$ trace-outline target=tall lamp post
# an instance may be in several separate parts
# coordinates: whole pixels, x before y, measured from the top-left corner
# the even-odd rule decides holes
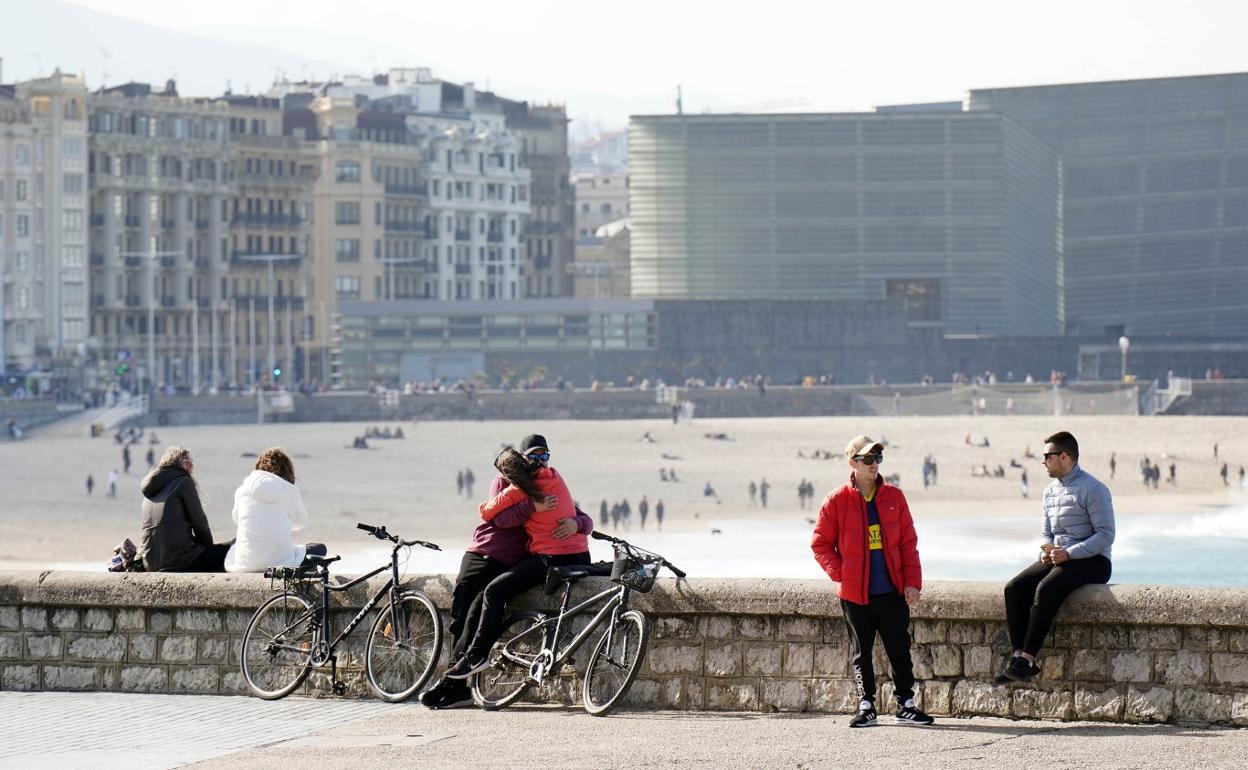
[[[1125,382],[1128,374],[1127,365],[1127,355],[1130,345],[1130,339],[1126,336],[1120,336],[1118,343],[1121,353],[1121,361],[1122,377]]]
[[[7,262],[8,255],[17,253],[17,249],[6,249],[0,248],[0,386],[4,386],[7,376],[7,329],[5,315],[7,310],[6,303],[8,269]]]
[[[276,364],[274,344],[275,328],[274,305],[274,263],[280,261],[301,260],[303,255],[292,253],[285,254],[241,254],[235,255],[234,260],[249,262],[264,262],[267,266],[267,351],[268,371],[272,374],[276,368]]]
[[[147,268],[147,279],[148,297],[147,308],[148,312],[147,327],[147,377],[150,383],[148,393],[154,384],[155,366],[154,324],[155,316],[154,298],[155,294],[155,260],[159,258],[184,256],[185,252],[180,250],[170,251],[156,251],[153,240],[153,248],[145,252],[122,252],[117,255],[122,258],[139,257],[148,259]],[[193,312],[197,313],[197,304]]]

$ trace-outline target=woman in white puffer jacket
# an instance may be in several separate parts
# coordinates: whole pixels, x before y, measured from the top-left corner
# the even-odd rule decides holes
[[[236,540],[225,556],[225,571],[234,573],[261,572],[272,566],[296,567],[302,564],[307,554],[326,555],[325,545],[312,543],[306,545],[293,543],[292,533],[303,529],[309,519],[299,490],[295,485],[293,462],[281,448],[270,448],[260,453],[253,471],[244,480],[235,493],[232,516],[237,526]]]

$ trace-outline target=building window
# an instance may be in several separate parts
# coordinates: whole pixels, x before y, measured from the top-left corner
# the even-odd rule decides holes
[[[359,182],[361,173],[360,164],[355,161],[338,161],[336,165],[336,182]]]
[[[337,202],[335,208],[335,224],[360,224],[360,204],[357,202]]]
[[[15,181],[14,186],[14,197],[15,201],[22,202],[27,200],[28,194],[28,181],[20,179]]]
[[[936,279],[891,279],[886,281],[886,297],[890,299],[898,298],[902,301],[906,322],[941,322],[941,307],[940,282]]]
[[[359,239],[337,239],[335,243],[335,251],[336,261],[341,262],[355,262],[360,260],[360,243]]]
[[[29,237],[29,215],[19,214],[16,218],[16,233],[17,237]]]
[[[337,299],[358,299],[360,295],[360,278],[357,276],[337,276],[335,279],[335,287]]]

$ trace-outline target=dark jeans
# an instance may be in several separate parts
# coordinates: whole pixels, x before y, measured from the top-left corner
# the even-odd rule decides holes
[[[472,658],[484,657],[490,650],[502,629],[506,605],[512,598],[543,583],[549,567],[592,564],[588,551],[575,554],[557,555],[530,555],[490,582],[481,594],[482,601],[477,629],[465,651]]]
[[[848,631],[851,660],[855,683],[860,700],[875,701],[876,685],[872,654],[877,631],[889,660],[897,700],[900,705],[914,696],[914,680],[908,629],[910,618],[909,608],[901,594],[893,592],[869,596],[869,604],[863,605],[841,600],[841,604]]]
[[[220,543],[207,545],[202,553],[185,568],[180,572],[201,573],[224,573],[224,559],[232,543]]]
[[[1013,650],[1021,650],[1033,656],[1039,652],[1060,606],[1071,592],[1084,585],[1108,583],[1113,568],[1109,559],[1101,555],[1087,558],[1070,560],[1057,565],[1049,565],[1039,561],[1031,564],[1006,584],[1004,592],[1010,640]]]
[[[496,578],[508,570],[508,566],[488,556],[467,551],[463,556],[453,592],[449,630],[453,644],[452,661],[464,653],[469,643],[475,635],[481,613],[484,589]]]

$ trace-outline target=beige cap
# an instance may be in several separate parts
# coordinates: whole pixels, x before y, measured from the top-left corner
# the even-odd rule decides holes
[[[872,439],[865,435],[860,435],[853,438],[846,447],[846,454],[847,458],[852,459],[856,456],[873,453],[882,453],[884,448],[882,444]]]

